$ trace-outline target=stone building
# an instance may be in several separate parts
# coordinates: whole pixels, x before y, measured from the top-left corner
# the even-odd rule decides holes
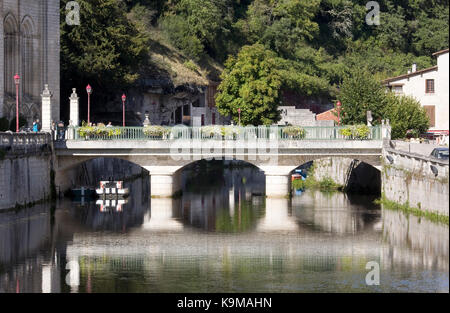
[[[46,83],[52,93],[51,119],[59,121],[60,115],[60,0],[0,0],[0,117],[5,117],[10,120],[14,118],[16,113],[16,89],[13,77],[17,73],[21,77],[19,91],[19,113],[26,118],[29,126],[35,118],[41,119],[41,94]]]

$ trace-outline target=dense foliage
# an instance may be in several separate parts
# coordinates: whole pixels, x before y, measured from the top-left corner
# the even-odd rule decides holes
[[[419,69],[435,65],[432,53],[449,47],[449,0],[414,0],[410,1],[380,0],[380,25],[370,25],[366,24],[367,0],[126,0],[78,0],[81,6],[81,25],[76,27],[66,25],[62,18],[62,68],[64,88],[84,87],[88,79],[103,90],[112,90],[135,82],[139,69],[147,62],[160,62],[145,57],[148,50],[147,39],[151,29],[161,30],[167,40],[187,58],[197,63],[209,57],[225,65],[224,82],[218,99],[224,113],[231,113],[234,120],[236,106],[251,98],[248,109],[262,104],[264,115],[258,111],[253,118],[244,110],[243,117],[245,123],[269,122],[277,120],[277,114],[271,108],[276,105],[282,90],[294,91],[300,95],[325,97],[331,100],[342,97],[352,99],[359,95],[339,94],[345,90],[349,76],[355,75],[372,84],[384,78],[405,73],[412,63],[417,63]],[[262,93],[258,95],[248,88],[253,84],[252,79],[261,80],[261,76],[253,76],[241,73],[247,87],[238,89],[232,86],[231,80],[237,79],[237,72],[244,56],[264,50],[263,56],[271,56],[259,65],[276,63],[270,72],[276,82],[271,88],[270,95]],[[362,96],[361,104],[376,113],[375,120],[380,120],[377,99],[381,96],[377,92]],[[362,122],[363,116],[360,111],[347,111],[347,119],[354,118],[353,124]],[[195,69],[195,63],[186,62],[189,68]],[[62,12],[68,0],[62,0]],[[355,81],[354,85],[365,87]]]
[[[408,132],[416,136],[427,131],[429,127],[430,122],[425,110],[415,98],[404,96],[397,96],[393,94],[389,94],[386,96],[388,111],[387,109],[386,117],[390,119],[392,130],[391,136],[393,139],[404,138],[407,136]]]
[[[148,39],[145,33],[139,31],[137,26],[127,16],[126,7],[122,1],[114,0],[77,0],[80,6],[80,25],[68,25],[65,19],[61,18],[61,57],[62,87],[68,92],[74,87],[83,90],[89,82],[95,90],[94,95],[98,95],[100,91],[105,94],[119,87],[123,87],[134,83],[138,77],[138,69],[146,59],[147,47],[146,43]],[[66,5],[69,0],[62,0],[61,5],[61,16],[66,16]]]
[[[227,116],[231,115],[237,124],[239,120],[238,110],[240,110],[240,121],[242,125],[270,125],[275,121],[279,120],[279,114],[278,107],[280,100],[280,95],[279,91],[281,84],[281,78],[277,70],[276,54],[271,51],[266,49],[260,43],[255,45],[243,47],[236,58],[230,56],[225,65],[225,69],[221,77],[222,81],[218,89],[219,93],[216,98],[216,103],[220,114]]]

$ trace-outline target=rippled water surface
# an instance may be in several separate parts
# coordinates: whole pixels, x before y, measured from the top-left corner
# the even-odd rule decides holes
[[[128,201],[122,208],[100,206],[94,203],[62,200],[55,205],[40,205],[17,212],[12,211],[0,213],[0,292],[449,292],[449,226],[433,223],[395,211],[383,210],[373,203],[373,197],[346,195],[342,193],[327,194],[313,191],[299,192],[290,199],[269,199],[264,197],[264,175],[256,169],[244,167],[232,169],[187,170],[184,174],[184,193],[179,199],[154,199],[149,197],[149,179],[138,179],[127,184],[132,191]],[[366,276],[372,268],[365,269],[368,262],[376,262],[380,267],[380,285],[366,285]]]

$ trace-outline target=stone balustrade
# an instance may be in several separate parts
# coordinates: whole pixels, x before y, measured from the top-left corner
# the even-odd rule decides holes
[[[415,173],[438,178],[449,178],[449,160],[443,160],[437,159],[432,157],[410,152],[396,150],[394,149],[385,147],[384,150],[385,162],[395,167],[404,169],[409,170]]]
[[[42,133],[22,133],[0,132],[0,148],[8,153],[31,153],[42,152],[45,148],[49,148],[52,141],[52,137],[50,133],[40,132]]]

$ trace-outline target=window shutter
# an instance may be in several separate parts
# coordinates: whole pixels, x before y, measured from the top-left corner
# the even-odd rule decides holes
[[[424,106],[424,108],[426,111],[426,113],[430,120],[430,127],[435,127],[435,106],[433,105],[429,106]]]

